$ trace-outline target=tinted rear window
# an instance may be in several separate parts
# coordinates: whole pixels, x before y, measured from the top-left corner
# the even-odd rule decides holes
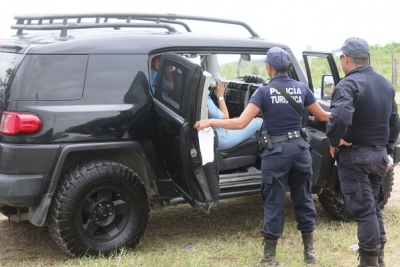
[[[86,55],[27,55],[17,72],[12,84],[10,99],[13,100],[78,100],[82,98],[88,58]]]

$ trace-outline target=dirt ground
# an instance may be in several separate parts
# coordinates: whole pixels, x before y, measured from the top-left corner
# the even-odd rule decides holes
[[[39,263],[39,266],[51,266],[51,261],[60,262],[69,259],[58,247],[52,239],[48,231],[47,227],[36,227],[28,222],[13,223],[9,223],[7,218],[1,215],[0,216],[0,267],[5,266],[26,266],[27,263]],[[386,207],[392,207],[388,210],[394,211],[392,210],[400,211],[400,166],[395,167],[395,177],[394,186],[389,200]]]

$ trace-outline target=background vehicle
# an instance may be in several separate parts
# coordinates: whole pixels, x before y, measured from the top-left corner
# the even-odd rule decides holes
[[[209,92],[211,77],[228,83],[225,97],[231,118],[240,115],[252,94],[266,79],[265,66],[259,60],[271,46],[280,46],[291,54],[294,66],[288,74],[293,78],[306,83],[314,90],[311,71],[306,56],[320,56],[328,62],[335,85],[339,80],[333,54],[304,52],[307,77],[288,46],[263,40],[246,23],[220,19],[174,15],[129,13],[125,14],[91,14],[33,15],[15,16],[17,23],[11,27],[17,30],[17,35],[0,41],[0,110],[2,117],[0,127],[0,211],[12,221],[28,220],[36,226],[48,225],[52,237],[62,250],[72,256],[107,254],[124,246],[136,246],[144,235],[152,206],[187,202],[195,208],[208,213],[218,205],[219,199],[259,193],[261,173],[257,159],[257,144],[255,139],[248,140],[229,150],[219,151],[214,148],[214,161],[203,165],[197,130],[193,128],[195,121],[207,117],[206,99]],[[325,209],[337,219],[351,220],[344,208],[334,163],[329,154],[329,148],[324,125],[307,112],[303,116],[303,124],[311,129],[314,189]],[[191,20],[239,25],[249,32],[250,38],[193,33],[186,22]],[[152,58],[161,54],[161,62],[157,74],[157,85],[152,89],[150,63]],[[174,90],[163,95],[162,84],[166,70],[172,73],[174,81]],[[386,203],[393,184],[393,172],[389,172],[385,180]],[[329,101],[321,98],[320,102],[324,109],[329,110]],[[399,147],[393,158],[399,162]],[[324,78],[319,77],[318,88]]]

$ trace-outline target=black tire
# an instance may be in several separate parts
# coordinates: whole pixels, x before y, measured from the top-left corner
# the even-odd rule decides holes
[[[318,195],[319,201],[323,209],[334,218],[338,220],[347,221],[352,221],[353,219],[351,215],[347,211],[345,207],[341,190],[340,185],[339,179],[337,178],[336,183],[334,187],[330,190],[325,190],[320,194]],[[386,174],[383,181],[383,188],[384,198],[379,204],[382,210],[383,209],[391,195],[392,190],[394,182],[394,168],[391,168]],[[337,177],[337,168],[338,167],[334,166],[334,170],[332,174]]]
[[[51,205],[48,218],[50,234],[63,251],[72,256],[95,255],[103,254],[107,255],[124,247],[134,247],[138,245],[148,225],[150,209],[150,201],[144,184],[137,174],[127,167],[118,163],[110,161],[93,161],[81,165],[64,174],[60,180]]]
[[[384,198],[383,199],[379,204],[382,210],[384,207],[387,203],[390,197],[391,197],[391,193],[393,189],[394,181],[394,167],[392,167],[386,174],[383,182],[382,189],[384,194]]]

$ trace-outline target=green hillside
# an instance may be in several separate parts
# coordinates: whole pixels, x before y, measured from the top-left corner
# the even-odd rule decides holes
[[[397,82],[397,86],[395,83],[394,86],[398,92],[400,89],[400,43],[392,43],[384,46],[374,45],[370,47],[371,51],[371,65],[377,72],[381,74],[385,77],[392,82],[392,50],[396,59],[397,57],[397,76],[398,74]],[[319,80],[323,73],[328,73],[330,72],[324,69],[327,67],[325,59],[319,58],[315,58],[312,63],[313,65],[313,79]],[[344,74],[341,69],[339,57],[336,57],[336,63],[338,68],[340,72],[340,77],[344,77]],[[303,62],[299,63],[304,67]]]
[[[392,50],[397,60],[398,69],[397,72],[399,77],[400,75],[400,43],[391,43],[384,46],[374,45],[370,47],[371,51],[371,66],[390,81],[392,81]],[[243,62],[242,63],[241,73],[244,73],[256,75],[260,75],[266,77],[265,64],[260,61]],[[330,73],[330,71],[326,70],[327,67],[326,60],[321,58],[315,58],[312,63],[313,65],[313,79],[320,80],[323,73]],[[237,75],[237,62],[233,63],[228,63],[220,66],[220,71],[226,79],[235,79]],[[344,74],[341,70],[338,56],[336,62],[341,75],[339,76],[344,77]],[[396,85],[394,85],[397,91],[400,91],[400,76]],[[303,62],[300,60],[300,64],[304,67]]]
[[[265,67],[265,63],[264,63],[260,60],[253,60],[251,61],[241,61],[240,65],[241,67],[241,73],[249,74],[254,75],[259,75],[264,77],[267,78],[267,75]],[[230,80],[236,80],[238,75],[237,74],[237,69],[238,63],[236,60],[235,62],[227,63],[220,66],[220,71],[225,79]]]

